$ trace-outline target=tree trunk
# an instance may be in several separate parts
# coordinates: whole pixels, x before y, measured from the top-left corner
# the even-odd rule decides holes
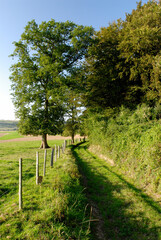
[[[72,133],[72,143],[74,143],[74,133]]]
[[[43,149],[50,148],[47,142],[47,134],[43,134],[42,137],[42,142],[40,148]]]

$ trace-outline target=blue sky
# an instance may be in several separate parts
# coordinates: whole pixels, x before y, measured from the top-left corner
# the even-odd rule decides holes
[[[9,69],[12,63],[12,59],[8,57],[14,50],[13,41],[18,41],[20,37],[23,32],[26,25],[30,20],[35,19],[37,23],[41,23],[43,21],[48,21],[52,18],[58,21],[65,21],[70,20],[77,24],[85,25],[89,26],[93,26],[95,30],[99,30],[102,27],[107,27],[109,23],[114,21],[120,18],[125,20],[125,13],[131,13],[132,9],[136,9],[137,4],[136,3],[137,0],[0,0],[0,119],[9,120],[15,120],[14,111],[14,106],[13,106],[10,94],[10,86],[11,84],[9,78],[10,73]],[[142,3],[146,3],[148,0],[142,0]]]

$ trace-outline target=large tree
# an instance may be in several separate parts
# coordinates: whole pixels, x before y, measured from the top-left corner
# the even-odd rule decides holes
[[[64,118],[64,106],[63,102],[64,92],[64,80],[69,74],[73,68],[77,69],[81,66],[81,61],[87,53],[87,49],[92,40],[93,31],[93,27],[86,27],[69,22],[57,22],[54,20],[47,22],[43,22],[39,25],[33,20],[26,25],[24,33],[21,36],[20,41],[14,42],[15,50],[11,56],[19,59],[11,68],[12,73],[10,78],[12,82],[12,90],[13,100],[16,110],[16,116],[20,119],[19,124],[19,131],[24,134],[42,135],[42,143],[41,147],[46,148],[48,147],[47,140],[47,134],[57,134],[61,132]]]

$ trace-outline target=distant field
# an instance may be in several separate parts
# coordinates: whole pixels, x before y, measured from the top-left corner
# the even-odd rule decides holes
[[[17,130],[17,127],[18,121],[6,120],[0,120],[0,131],[13,131]]]
[[[25,136],[20,135],[17,131],[4,131],[6,132],[3,131],[1,132],[0,133],[0,140],[7,140],[19,138],[23,138]]]
[[[40,141],[42,140],[42,136],[22,135],[17,132],[19,131],[0,131],[0,143],[3,142],[10,142],[17,141],[15,142],[24,141]],[[65,139],[69,139],[72,137],[66,137],[59,135],[48,135],[47,138],[49,140],[60,140],[64,141]],[[80,139],[80,135],[76,135],[75,138],[76,139]]]

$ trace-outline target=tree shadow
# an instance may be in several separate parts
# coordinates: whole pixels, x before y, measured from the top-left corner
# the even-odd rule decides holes
[[[103,164],[102,166],[108,170],[110,172],[116,176],[125,184],[132,190],[136,193],[134,194],[137,195],[139,197],[157,212],[157,213],[161,213],[161,208],[158,203],[153,200],[153,199],[143,192],[143,191],[132,184],[130,183],[126,180],[119,174],[111,170],[108,166]],[[89,154],[95,159],[97,159],[97,157],[96,157],[86,149],[89,149],[86,147],[84,148],[88,151],[88,155]]]
[[[95,204],[99,209],[101,213],[104,224],[104,227],[106,238],[99,237],[98,239],[127,240],[159,240],[159,227],[154,226],[149,218],[141,210],[134,213],[132,212],[133,204],[133,199],[126,200],[119,195],[119,192],[128,187],[130,191],[134,192],[134,194],[151,207],[158,213],[161,211],[158,205],[148,196],[139,189],[132,184],[128,182],[120,175],[111,170],[106,164],[101,164],[97,167],[104,169],[104,174],[100,174],[99,172],[93,170],[90,163],[84,160],[84,158],[79,155],[76,150],[77,149],[79,150],[83,149],[87,152],[89,157],[93,161],[97,159],[95,156],[88,151],[88,146],[79,144],[76,149],[75,146],[72,147],[72,153],[75,158],[78,165],[79,170],[82,175],[82,184],[84,184],[86,188],[86,194],[89,201]],[[116,181],[111,182],[108,177],[108,173],[119,179],[120,181]],[[92,227],[94,233],[96,226],[97,223],[93,223]],[[114,192],[117,192],[117,198]],[[131,212],[128,211],[130,207]],[[97,236],[94,238],[97,239]]]

